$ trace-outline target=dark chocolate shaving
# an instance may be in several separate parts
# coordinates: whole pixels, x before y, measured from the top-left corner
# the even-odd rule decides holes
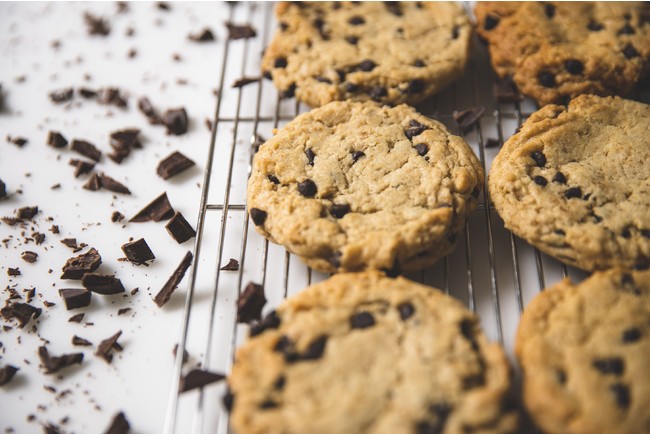
[[[74,315],[68,319],[68,322],[71,322],[80,323],[83,319],[85,315],[84,313],[79,313]]]
[[[93,163],[81,160],[75,159],[71,159],[68,163],[72,166],[76,168],[74,174],[75,178],[87,173],[91,172],[97,163]]]
[[[114,211],[111,215],[111,222],[115,223],[117,222],[121,222],[125,217],[123,214],[118,211]]]
[[[99,161],[101,156],[101,151],[89,142],[83,140],[73,139],[70,145],[72,150],[86,157],[95,161]]]
[[[100,104],[108,105],[112,105],[121,108],[126,108],[128,105],[126,97],[119,88],[107,87],[105,88],[99,89],[97,100]]]
[[[40,346],[38,349],[38,353],[40,360],[43,365],[46,374],[50,374],[58,372],[61,369],[77,364],[81,364],[84,356],[83,353],[72,353],[59,356],[51,356],[45,346]]]
[[[155,297],[154,300],[158,307],[161,307],[167,303],[176,288],[182,280],[193,259],[192,252],[188,251],[183,258],[181,262],[160,291]]]
[[[120,280],[114,276],[108,275],[103,275],[96,273],[86,273],[82,279],[82,285],[89,291],[103,295],[111,295],[126,292]]]
[[[91,35],[107,36],[110,32],[110,26],[107,20],[101,17],[96,16],[88,12],[84,12],[84,20],[86,24],[88,34]]]
[[[147,261],[155,259],[155,256],[144,239],[145,238],[141,238],[141,239],[131,242],[125,244],[121,246],[121,248],[125,255],[127,259],[131,262],[139,265],[146,264],[146,260]]]
[[[261,285],[249,282],[243,292],[240,296],[237,303],[237,323],[250,323],[253,321],[259,321],[261,318],[261,312],[267,301],[264,295],[264,290]]]
[[[161,161],[157,168],[157,174],[162,178],[166,180],[186,170],[195,165],[195,163],[180,152],[176,151]]]
[[[176,212],[176,214],[169,221],[165,226],[166,229],[170,235],[177,243],[181,244],[190,239],[196,236],[196,232],[193,228],[180,212]]]
[[[64,289],[59,289],[59,293],[64,301],[67,310],[71,310],[88,306],[91,301],[91,297],[92,293],[82,288],[62,288]]]
[[[454,111],[453,116],[454,119],[457,123],[462,134],[466,134],[479,120],[485,112],[485,107],[476,107],[472,108],[458,112],[459,111]]]
[[[92,346],[92,343],[89,341],[76,335],[74,335],[71,341],[74,346]]]
[[[88,252],[73,258],[70,258],[62,268],[63,274],[61,275],[61,279],[75,279],[77,280],[82,278],[84,274],[95,271],[101,263],[101,257],[99,253],[95,248],[91,248]]]
[[[259,77],[243,77],[239,79],[238,79],[234,82],[233,83],[231,87],[234,88],[241,88],[247,85],[253,83],[258,82],[262,79]]]
[[[141,112],[148,118],[150,124],[155,125],[162,123],[162,121],[159,115],[147,97],[141,97],[138,101],[138,107]]]
[[[101,341],[97,347],[95,354],[96,355],[104,359],[107,363],[111,363],[113,358],[112,350],[122,351],[122,347],[117,343],[117,341],[123,332],[121,330],[116,333],[110,337],[106,339]]]
[[[128,221],[133,222],[142,222],[153,221],[157,222],[170,219],[174,215],[174,211],[168,199],[166,192],[164,192],[150,203],[147,205],[133,217]]]
[[[13,137],[7,136],[7,140],[8,142],[17,146],[21,148],[26,144],[28,143],[28,140],[22,137]]]
[[[198,369],[193,369],[186,374],[181,380],[179,388],[179,392],[184,392],[198,388],[201,388],[209,384],[217,382],[225,379],[225,375],[218,373],[211,372]]]

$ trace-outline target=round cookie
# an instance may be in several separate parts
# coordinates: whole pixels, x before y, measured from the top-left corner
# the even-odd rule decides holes
[[[472,30],[471,24],[463,8],[454,2],[282,2],[275,8],[279,29],[271,43],[266,49],[262,62],[263,74],[272,79],[284,97],[294,96],[314,107],[338,100],[372,100],[393,104],[418,102],[443,88],[462,74],[468,57],[469,43]]]
[[[537,424],[546,434],[580,434],[595,433],[650,434],[650,378],[647,373],[650,362],[650,271],[627,273],[617,271],[597,272],[586,280],[576,285],[566,280],[538,295],[523,312],[516,340],[516,353],[523,370],[524,403]]]
[[[556,103],[566,103],[571,98],[584,93],[601,95],[628,94],[638,82],[646,76],[650,67],[650,3],[644,2],[477,2],[475,9],[477,31],[481,37],[488,41],[492,65],[500,77],[511,76],[521,92],[534,98],[541,104]]]
[[[451,251],[468,215],[474,210],[483,182],[483,172],[479,161],[462,138],[450,134],[442,124],[425,117],[406,105],[391,108],[371,102],[333,102],[297,117],[261,146],[255,156],[247,193],[247,205],[253,222],[261,234],[299,256],[312,268],[323,272],[358,271],[368,268],[401,271],[424,269]]]
[[[285,302],[252,330],[252,337],[238,349],[231,375],[228,380],[231,400],[231,426],[237,434],[332,434],[363,434],[428,433],[461,434],[516,433],[518,416],[510,405],[510,369],[502,348],[488,341],[481,331],[478,318],[457,301],[435,289],[402,278],[392,279],[373,271],[363,273],[340,274],[308,288]]]
[[[573,100],[568,107],[549,105],[531,115],[518,132],[507,141],[493,162],[489,177],[489,189],[493,203],[508,229],[546,253],[567,264],[587,270],[621,267],[627,269],[648,267],[650,258],[650,106],[616,97],[582,95]]]

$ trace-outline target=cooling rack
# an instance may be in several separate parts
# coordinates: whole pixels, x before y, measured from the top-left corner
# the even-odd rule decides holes
[[[245,192],[253,155],[260,139],[270,137],[274,128],[280,127],[308,108],[294,100],[282,100],[269,80],[258,81],[241,88],[232,88],[232,82],[243,77],[260,77],[260,56],[275,30],[272,3],[242,3],[231,5],[228,20],[249,24],[258,30],[258,37],[241,41],[223,40],[223,56],[218,74],[220,93],[215,110],[211,140],[205,169],[194,250],[195,260],[190,271],[178,347],[201,356],[201,369],[229,373],[236,348],[247,336],[247,326],[236,324],[236,301],[243,287],[250,281],[263,284],[268,301],[264,313],[276,306],[285,298],[328,276],[311,270],[281,247],[270,243],[256,233],[246,211]],[[465,303],[469,309],[477,313],[488,337],[503,344],[518,375],[512,352],[516,327],[523,308],[536,294],[565,277],[578,281],[586,277],[585,273],[557,262],[511,234],[493,209],[486,186],[481,193],[478,208],[468,221],[462,236],[453,252],[431,268],[407,277],[441,289]],[[472,44],[472,54],[464,75],[456,82],[426,104],[417,107],[420,112],[443,123],[454,133],[462,134],[453,116],[454,112],[476,107],[485,107],[485,114],[464,137],[479,158],[487,174],[500,147],[537,107],[531,100],[508,103],[499,103],[492,92],[497,79],[491,69],[485,47],[475,38]],[[178,381],[183,373],[182,350],[177,352],[165,424],[165,433],[228,433],[228,415],[221,403],[224,384],[178,395]],[[219,270],[231,258],[238,260],[241,266],[237,272]]]

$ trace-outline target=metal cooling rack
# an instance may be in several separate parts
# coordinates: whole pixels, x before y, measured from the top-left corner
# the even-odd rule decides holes
[[[238,89],[230,87],[235,80],[244,76],[258,77],[260,56],[275,30],[272,4],[240,3],[229,7],[228,21],[251,25],[259,31],[256,38],[236,41],[222,40],[222,60],[218,78],[220,93],[215,110],[211,140],[204,175],[194,251],[195,259],[189,272],[186,298],[178,347],[200,357],[200,368],[229,373],[236,348],[247,335],[246,326],[236,324],[236,302],[243,287],[250,280],[264,285],[267,301],[265,312],[277,306],[283,299],[328,276],[311,270],[280,246],[271,244],[256,233],[246,212],[245,193],[257,136],[270,137],[273,131],[309,108],[293,100],[281,100],[271,82],[263,80]],[[561,264],[511,234],[493,209],[485,186],[478,208],[468,221],[463,235],[452,253],[431,268],[407,277],[441,289],[462,301],[479,316],[487,336],[503,344],[517,372],[512,351],[517,323],[524,306],[540,291],[565,277],[578,281],[587,276],[583,272]],[[487,174],[499,147],[485,147],[489,137],[503,144],[537,107],[529,99],[518,103],[498,103],[493,95],[494,75],[484,46],[474,40],[470,60],[463,78],[436,96],[425,106],[417,107],[420,112],[443,123],[453,132],[461,134],[453,118],[453,112],[483,105],[487,110],[474,129],[463,136],[479,158]],[[182,351],[177,351],[165,425],[165,433],[228,433],[228,416],[221,404],[225,386],[219,385],[179,395],[177,381],[186,367],[182,366]],[[238,272],[219,271],[229,258],[236,258],[241,265]]]

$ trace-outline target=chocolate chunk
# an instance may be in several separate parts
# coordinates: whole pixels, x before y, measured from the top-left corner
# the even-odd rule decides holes
[[[632,329],[628,329],[623,332],[622,339],[623,343],[631,343],[636,342],[640,340],[642,336],[641,330],[638,328],[630,328]]]
[[[97,191],[101,189],[101,181],[98,174],[93,174],[83,186],[83,188],[88,190],[91,191]]]
[[[375,324],[375,320],[372,314],[368,312],[363,311],[353,315],[350,319],[350,325],[352,329],[362,329],[373,326]]]
[[[420,123],[416,120],[413,119],[409,121],[409,126],[408,128],[404,130],[406,137],[410,140],[414,137],[419,135],[424,131],[430,128]]]
[[[7,321],[13,318],[17,320],[19,324],[19,328],[24,328],[32,318],[37,319],[43,310],[26,303],[22,303],[18,302],[18,303],[11,304],[4,307],[0,310],[0,313]]]
[[[314,166],[314,159],[316,155],[315,154],[311,148],[307,148],[309,149],[306,149],[305,154],[306,155],[308,160],[308,164],[311,166]]]
[[[181,262],[157,295],[155,296],[154,301],[158,307],[161,307],[168,302],[171,296],[176,288],[182,280],[193,259],[192,252],[188,251],[183,258]]]
[[[140,130],[133,128],[126,128],[128,129],[119,130],[112,132],[109,137],[110,141],[109,142],[110,145],[114,150],[124,152],[128,154],[132,149],[137,148],[141,148],[142,146],[139,140],[139,136]]]
[[[50,100],[55,103],[61,103],[69,101],[73,98],[73,88],[66,88],[64,89],[56,90],[50,93],[49,96]]]
[[[231,87],[234,88],[241,88],[247,85],[253,83],[258,82],[260,81],[260,77],[242,77],[234,82]]]
[[[276,380],[273,385],[273,388],[276,390],[283,390],[286,383],[286,377],[285,377],[282,375],[280,375]]]
[[[365,24],[365,19],[361,16],[352,16],[352,17],[348,19],[348,23],[351,25],[355,26]]]
[[[405,320],[409,318],[415,313],[415,309],[412,303],[408,302],[403,302],[398,305],[397,307],[401,320]]]
[[[103,188],[113,192],[125,194],[130,195],[131,193],[129,189],[125,185],[106,175],[101,173],[98,177],[101,188]]]
[[[128,105],[126,97],[118,88],[108,87],[99,90],[98,96],[97,100],[100,104],[111,105],[122,108],[126,108]]]
[[[485,112],[485,107],[476,107],[468,109],[459,112],[454,110],[453,116],[454,120],[458,123],[460,131],[465,134],[478,122]]]
[[[496,16],[491,15],[487,14],[485,18],[484,25],[484,30],[489,31],[493,29],[499,24],[500,18]]]
[[[555,86],[556,84],[555,75],[552,73],[548,71],[540,71],[537,77],[539,84],[543,86],[544,87],[550,88]]]
[[[628,386],[621,383],[617,383],[610,386],[610,390],[614,396],[616,403],[620,408],[625,409],[629,407],[630,403],[630,395]]]
[[[317,191],[317,187],[315,183],[310,179],[307,179],[303,181],[298,183],[298,187],[297,188],[300,194],[304,196],[305,197],[312,197],[316,195]]]
[[[581,74],[584,70],[584,66],[582,62],[578,60],[574,59],[570,59],[566,61],[565,62],[565,68],[570,74],[577,75]]]
[[[47,141],[47,145],[48,145],[55,148],[62,148],[66,146],[67,146],[68,142],[62,134],[58,132],[54,131],[49,131],[48,134]]]
[[[267,217],[267,213],[264,211],[260,209],[256,208],[251,208],[250,210],[250,214],[251,218],[256,226],[259,226],[263,225]]]
[[[209,384],[217,382],[225,379],[225,375],[218,373],[197,369],[193,369],[186,374],[181,380],[179,388],[179,392],[184,392],[198,388],[201,388]]]
[[[146,264],[146,261],[155,259],[155,256],[144,239],[145,238],[141,238],[141,239],[131,242],[125,244],[121,246],[121,248],[125,255],[127,259],[131,262],[139,265]]]
[[[365,59],[358,64],[355,69],[361,71],[365,72],[369,72],[371,71],[377,66],[376,63],[369,59]]]
[[[291,83],[288,88],[280,92],[280,98],[282,99],[286,99],[294,97],[296,88],[296,84],[295,83]]]
[[[44,242],[45,238],[45,234],[37,232],[33,232],[35,233],[32,233],[32,237],[34,238],[35,244],[40,245]]]
[[[555,182],[561,184],[566,184],[567,180],[563,173],[562,172],[558,172],[554,175],[553,182]]]
[[[130,425],[123,412],[120,412],[114,416],[112,420],[110,425],[104,433],[105,434],[128,434],[130,431]],[[159,5],[163,3],[161,2]]]
[[[352,157],[353,163],[355,163],[361,158],[365,156],[365,153],[362,151],[355,151],[353,152],[352,153]]]
[[[77,89],[77,93],[84,98],[89,99],[97,98],[98,92],[92,89],[82,87]]]
[[[4,367],[0,368],[0,386],[3,386],[7,384],[12,380],[19,368],[15,367],[11,365],[5,365]]]
[[[423,156],[427,154],[429,150],[429,149],[428,145],[424,144],[425,143],[415,144],[415,148],[418,154],[418,155]]]
[[[581,198],[582,194],[581,188],[579,187],[572,187],[567,190],[566,190],[564,194],[567,199],[576,198]]]
[[[68,322],[71,322],[80,323],[85,315],[84,313],[79,313],[74,315],[68,319]]]
[[[338,219],[343,218],[346,214],[350,212],[350,205],[348,204],[333,204],[330,208],[330,214],[334,217]]]
[[[83,140],[73,139],[71,143],[71,149],[81,154],[82,155],[95,161],[99,161],[101,156],[101,151],[89,142]]]
[[[522,101],[523,97],[512,80],[508,78],[502,80],[498,80],[494,85],[493,90],[494,95],[500,103],[506,103]]]
[[[267,301],[264,295],[264,290],[261,285],[249,282],[237,302],[237,323],[250,323],[255,320],[259,321],[261,318],[261,312]]]
[[[277,314],[275,310],[273,310],[266,315],[261,321],[255,322],[251,324],[250,333],[250,337],[256,336],[262,333],[267,330],[272,329],[276,329],[281,325],[281,321]]]
[[[142,222],[153,221],[157,222],[170,219],[175,213],[168,199],[166,192],[164,192],[150,203],[147,205],[133,217],[128,222]]]
[[[186,170],[195,165],[195,163],[180,152],[176,151],[161,161],[157,168],[157,174],[162,178],[166,180]]]
[[[251,38],[256,36],[256,30],[249,25],[237,25],[228,21],[226,24],[229,34],[228,39],[233,40]]]
[[[352,83],[347,83],[346,82],[345,87],[346,92],[350,93],[354,93],[358,91],[359,91],[360,88],[359,85]]]
[[[239,263],[236,259],[232,258],[230,258],[228,263],[222,267],[221,266],[220,270],[225,271],[238,271],[239,269]]]
[[[421,59],[416,59],[413,64],[413,66],[420,68],[421,67],[425,67],[426,65],[426,63]]]
[[[368,94],[372,100],[376,101],[380,101],[382,97],[388,96],[387,95],[387,91],[385,87],[379,86],[374,86],[369,90]]]
[[[269,174],[268,176],[267,174],[267,179],[274,184],[278,185],[280,182],[278,178],[274,175],[273,174]]]
[[[125,289],[119,279],[111,275],[103,275],[96,273],[86,273],[82,279],[82,285],[89,291],[103,295],[111,295],[125,292]]]
[[[286,68],[288,63],[287,64],[287,59],[284,57],[279,57],[275,59],[274,64],[274,68]]]
[[[141,112],[148,118],[150,124],[154,125],[162,123],[162,121],[159,115],[153,105],[147,97],[141,97],[138,101],[138,107]]]
[[[96,163],[91,163],[86,161],[75,159],[71,159],[69,162],[70,165],[75,167],[75,171],[74,174],[75,178],[87,173],[91,172],[95,167]]]
[[[313,25],[317,30],[319,34],[320,37],[324,40],[330,40],[330,36],[329,32],[325,29],[325,22],[321,17],[317,18],[313,21]]]
[[[215,40],[215,37],[213,33],[209,28],[206,28],[201,31],[193,34],[188,34],[188,39],[194,42],[210,42]]]
[[[356,45],[358,43],[359,39],[359,37],[351,35],[344,37],[345,41],[352,45]]]
[[[6,185],[0,178],[0,199],[5,197],[7,196]]]
[[[265,400],[259,404],[259,408],[263,410],[274,409],[272,408],[276,408],[280,405],[278,403],[270,399],[267,399]]]
[[[63,274],[61,275],[61,279],[73,279],[78,280],[82,278],[84,274],[95,271],[98,268],[102,261],[99,253],[95,248],[91,248],[87,253],[68,259],[66,263],[62,268]]]
[[[555,16],[556,10],[554,5],[549,3],[543,3],[545,15],[550,19],[553,18]]]
[[[83,359],[83,353],[72,353],[59,356],[51,356],[45,346],[40,346],[38,349],[38,354],[46,374],[50,374],[58,372],[60,369],[77,364],[81,364]]]
[[[639,54],[637,50],[630,44],[628,44],[624,47],[623,52],[624,56],[628,59],[631,59],[639,56]]]
[[[19,267],[14,267],[16,268],[10,267],[9,268],[8,266],[7,271],[8,276],[14,277],[22,275],[22,274],[19,269]]]
[[[546,157],[542,151],[537,150],[530,153],[531,157],[539,167],[543,167],[546,165],[547,161]]]
[[[104,359],[107,363],[111,363],[113,358],[112,350],[122,351],[122,347],[117,343],[117,341],[123,332],[121,330],[116,333],[110,337],[106,339],[101,341],[97,347],[95,354],[96,355]]]
[[[88,306],[91,301],[91,297],[92,293],[82,288],[65,288],[63,289],[59,289],[59,293],[64,301],[67,310],[71,310]]]
[[[92,346],[92,343],[89,341],[76,335],[75,334],[72,338],[72,344],[76,346]]]
[[[30,251],[26,251],[21,254],[21,258],[26,262],[30,263],[34,263],[37,261],[38,255],[36,252]]]
[[[538,176],[540,175],[536,176],[533,179],[535,183],[536,184],[543,187],[547,185],[548,181],[542,176]]]
[[[176,214],[169,221],[165,226],[166,229],[172,238],[179,244],[181,244],[190,239],[196,236],[196,232],[193,228],[180,212],[176,212]]]
[[[624,370],[624,361],[620,358],[606,358],[602,359],[597,359],[592,362],[592,366],[603,374],[623,375]]]
[[[184,108],[178,108],[174,109],[170,109],[164,112],[162,116],[162,122],[167,130],[167,134],[172,135],[181,135],[186,133],[188,129],[188,117],[186,112]]]
[[[310,343],[305,351],[301,356],[301,360],[316,360],[321,358],[324,352],[328,338],[328,337],[324,335],[317,338]]]
[[[222,399],[222,403],[223,403],[225,409],[229,412],[231,412],[234,404],[235,398],[235,396],[229,388],[227,387],[226,391]]]
[[[601,24],[592,20],[588,23],[587,28],[591,31],[599,31],[604,29],[604,26]]]
[[[617,35],[630,35],[635,34],[635,29],[628,23],[626,23],[622,28],[618,30]]]
[[[35,207],[22,207],[18,209],[15,211],[16,217],[16,218],[20,219],[29,220],[33,219],[39,211],[38,206],[33,206]]]
[[[7,142],[15,145],[21,148],[26,144],[28,143],[28,140],[22,137],[13,137],[7,136]]]
[[[84,20],[86,24],[88,34],[91,35],[107,36],[110,32],[110,26],[108,22],[104,18],[93,15],[88,12],[84,12]]]

